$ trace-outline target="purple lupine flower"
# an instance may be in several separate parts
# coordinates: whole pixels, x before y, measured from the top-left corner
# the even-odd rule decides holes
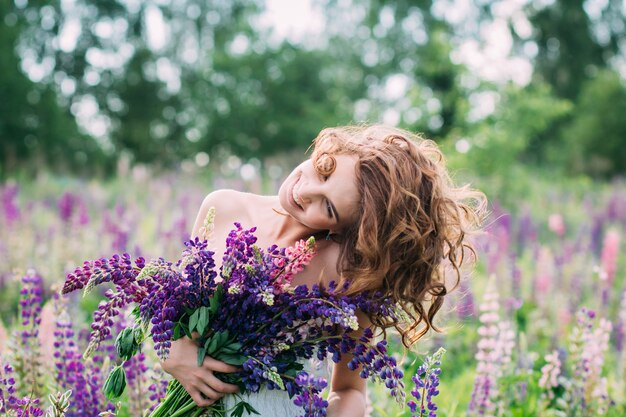
[[[146,355],[142,351],[133,356],[123,364],[125,371],[128,390],[128,404],[130,415],[141,415],[150,405],[149,398],[146,397],[145,392],[146,388],[149,386],[147,374],[148,370],[146,363]]]
[[[597,410],[605,410],[610,402],[606,388],[606,378],[602,378],[602,370],[604,363],[606,351],[608,350],[610,334],[612,327],[611,323],[603,317],[599,319],[598,328],[593,328],[596,314],[593,310],[582,308],[577,314],[577,321],[570,338],[570,350],[571,360],[574,365],[569,405],[570,409]]]
[[[149,400],[151,404],[148,410],[151,413],[161,402],[166,396],[169,383],[169,380],[165,376],[160,366],[158,369],[154,369],[149,378],[151,382],[148,388],[149,396]]]
[[[14,370],[10,364],[0,364],[0,395],[0,412],[4,415],[9,415],[12,410],[16,416],[23,417],[38,417],[43,416],[43,411],[39,406],[39,399],[30,396],[20,397],[16,396],[17,391],[15,385],[16,381],[13,375]]]
[[[622,222],[622,224],[626,223],[626,199],[624,196],[624,191],[619,189],[617,182],[606,206],[606,217],[609,221],[614,222]]]
[[[600,214],[595,214],[593,218],[591,230],[591,235],[590,244],[592,252],[599,257],[600,253],[602,244],[602,237],[604,229],[605,219],[604,215]]]
[[[112,237],[112,249],[118,251],[123,251],[127,250],[130,229],[127,224],[119,220],[112,220],[115,219],[123,219],[125,208],[119,203],[114,209],[114,214],[113,215],[107,212],[104,213],[104,220],[103,225],[104,229],[104,233]]]
[[[434,398],[439,394],[438,385],[439,387],[439,376],[441,372],[441,360],[446,351],[441,347],[431,356],[427,356],[422,364],[417,370],[412,379],[414,383],[414,388],[410,393],[417,402],[410,400],[407,404],[411,412],[414,416],[424,417],[428,414],[428,417],[436,417],[437,406],[434,402]],[[419,415],[417,413],[419,407]]]
[[[71,220],[77,204],[77,200],[71,192],[67,191],[60,198],[58,204],[59,214],[59,218],[64,222],[62,223],[68,224]]]
[[[78,210],[78,225],[81,226],[85,226],[89,223],[90,219],[89,214],[86,203],[85,203],[84,199],[80,198],[80,196],[76,196],[77,200]]]
[[[305,372],[299,372],[294,381],[295,385],[301,388],[300,394],[295,396],[294,404],[303,408],[305,412],[304,416],[309,417],[321,417],[326,416],[326,408],[329,403],[320,396],[321,391],[327,386],[327,381],[323,378],[317,378]]]
[[[71,319],[67,312],[65,304],[57,293],[54,297],[57,318],[55,323],[54,340],[54,357],[55,380],[60,390],[71,390],[72,394],[70,398],[70,409],[65,413],[66,417],[96,416],[105,407],[103,398],[100,392],[102,370],[99,358],[95,354],[93,359],[84,362],[78,349]]]
[[[520,255],[528,243],[536,241],[537,234],[536,229],[531,216],[528,210],[524,210],[518,223],[517,236],[517,253]]]
[[[18,221],[21,217],[20,210],[15,201],[15,200],[19,191],[18,185],[14,184],[7,184],[2,190],[2,200],[3,212],[5,223],[9,226]]]
[[[617,321],[615,328],[615,346],[617,351],[619,352],[622,359],[621,363],[626,363],[626,349],[624,349],[624,344],[626,333],[626,290],[624,290],[622,294]]]
[[[40,370],[42,366],[40,359],[40,345],[38,337],[41,320],[43,285],[42,277],[33,269],[29,269],[22,278],[22,287],[20,291],[19,310],[20,324],[18,327],[19,338],[17,339],[18,343],[18,348],[15,354],[15,359],[18,365],[19,375],[18,375],[23,387],[28,390],[31,394],[37,395],[41,393],[43,388],[41,379]]]

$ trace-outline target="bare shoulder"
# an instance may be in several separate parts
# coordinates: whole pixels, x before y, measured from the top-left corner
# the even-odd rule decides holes
[[[207,210],[211,207],[219,208],[223,208],[228,209],[231,205],[236,205],[238,201],[244,198],[245,193],[238,191],[230,189],[220,189],[211,192],[205,197],[202,204],[202,208]]]
[[[206,196],[203,201],[199,210],[194,227],[193,235],[197,235],[198,231],[208,212],[211,207],[215,208],[216,217],[221,224],[224,220],[229,222],[233,219],[238,219],[243,215],[242,208],[245,205],[241,203],[245,200],[246,193],[230,189],[222,189],[213,191]]]

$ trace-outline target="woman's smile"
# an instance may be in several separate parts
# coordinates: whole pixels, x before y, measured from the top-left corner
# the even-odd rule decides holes
[[[296,180],[293,185],[291,189],[291,201],[293,205],[297,208],[301,210],[303,210],[303,208],[301,204],[301,200],[299,195],[297,194],[296,190],[296,186],[299,182],[301,178],[301,174]]]

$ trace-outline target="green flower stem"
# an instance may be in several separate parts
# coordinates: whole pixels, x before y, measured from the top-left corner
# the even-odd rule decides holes
[[[189,411],[191,411],[196,405],[192,400],[191,402],[182,408],[181,408],[177,411],[175,413],[171,414],[171,417],[178,417],[182,416]]]

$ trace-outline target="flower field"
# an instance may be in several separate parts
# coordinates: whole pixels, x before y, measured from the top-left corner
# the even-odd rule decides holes
[[[422,415],[451,416],[626,416],[626,255],[626,184],[569,184],[562,186],[539,182],[529,185],[523,195],[501,199],[489,194],[489,184],[481,186],[491,200],[492,212],[482,235],[475,237],[479,263],[448,298],[438,323],[446,332],[429,335],[404,356],[396,337],[389,340],[404,368],[409,407],[397,406],[384,386],[372,385],[368,395],[371,416],[401,416]],[[126,251],[133,256],[178,258],[202,199],[210,189],[228,187],[259,191],[260,184],[232,183],[222,177],[203,183],[181,175],[153,179],[133,172],[109,182],[81,182],[59,178],[42,178],[27,182],[5,182],[0,189],[0,402],[12,397],[20,405],[13,415],[44,415],[47,409],[66,410],[66,416],[139,416],[162,398],[167,381],[151,348],[125,363],[128,387],[119,404],[109,403],[101,392],[104,380],[116,362],[112,341],[103,344],[89,360],[81,359],[89,340],[90,315],[102,297],[102,292],[59,298],[57,294],[68,272],[88,260]],[[441,347],[445,348],[429,359]]]

